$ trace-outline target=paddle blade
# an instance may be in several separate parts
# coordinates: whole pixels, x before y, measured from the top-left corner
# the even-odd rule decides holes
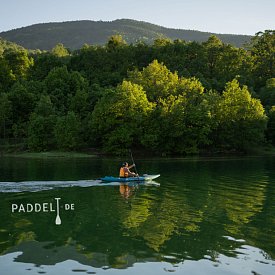
[[[59,215],[56,216],[55,224],[57,225],[61,225],[61,220]]]

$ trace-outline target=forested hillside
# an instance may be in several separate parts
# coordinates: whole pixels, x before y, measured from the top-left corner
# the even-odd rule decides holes
[[[134,148],[162,154],[183,154],[216,151],[243,151],[268,143],[275,144],[275,70],[274,66],[275,38],[275,31],[267,31],[256,34],[247,50],[223,43],[216,35],[201,43],[157,38],[152,45],[143,43],[129,44],[119,35],[111,36],[104,46],[84,45],[80,50],[70,51],[61,44],[57,44],[51,51],[43,52],[38,51],[30,52],[24,49],[7,47],[8,43],[1,40],[3,51],[0,55],[0,137],[2,142],[7,144],[16,139],[24,144],[24,148],[32,151],[59,150],[77,150],[90,147],[98,148],[111,153],[119,153],[128,148]]]
[[[84,44],[101,45],[105,45],[111,35],[122,34],[127,43],[134,43],[141,41],[151,45],[155,39],[166,37],[172,40],[178,39],[201,42],[206,41],[213,33],[202,32],[191,30],[171,29],[144,22],[126,19],[117,20],[108,22],[100,21],[76,21],[57,23],[48,23],[38,24],[9,31],[0,33],[0,37],[10,41],[12,41],[28,49],[32,49],[49,50],[59,43],[61,43],[66,47],[72,49],[80,49]],[[250,41],[251,36],[243,35],[221,34],[215,34],[225,43],[229,43],[239,47]]]

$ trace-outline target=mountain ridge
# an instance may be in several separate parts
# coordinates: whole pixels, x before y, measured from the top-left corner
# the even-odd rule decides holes
[[[107,42],[109,37],[116,34],[121,34],[128,43],[135,43],[139,41],[143,41],[151,45],[155,39],[162,37],[170,38],[171,40],[180,39],[188,41],[193,41],[202,42],[207,40],[211,35],[215,35],[220,38],[223,42],[239,47],[243,46],[250,41],[251,36],[247,35],[231,34],[220,34],[209,32],[205,32],[194,30],[179,29],[169,28],[146,22],[129,19],[118,19],[111,21],[100,21],[84,20],[46,23],[40,23],[3,32],[0,33],[0,37],[12,42],[14,42],[28,49],[51,50],[57,43],[62,43],[64,46],[73,50],[81,48],[84,44],[103,45]]]

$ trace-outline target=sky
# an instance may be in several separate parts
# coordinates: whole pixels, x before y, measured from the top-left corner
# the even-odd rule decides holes
[[[133,19],[148,22],[170,28],[187,29],[219,33],[243,34],[252,35],[259,31],[263,31],[267,29],[275,29],[275,0],[1,0],[0,17],[0,32],[22,27],[39,23],[72,21],[77,20],[110,21],[123,18]]]

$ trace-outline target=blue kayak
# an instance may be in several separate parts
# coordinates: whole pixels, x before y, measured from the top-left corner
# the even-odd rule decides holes
[[[159,177],[160,175],[161,174],[153,175],[149,175],[145,174],[142,176],[136,177],[120,178],[121,177],[106,176],[99,179],[105,182],[131,182],[146,181],[150,181]]]

